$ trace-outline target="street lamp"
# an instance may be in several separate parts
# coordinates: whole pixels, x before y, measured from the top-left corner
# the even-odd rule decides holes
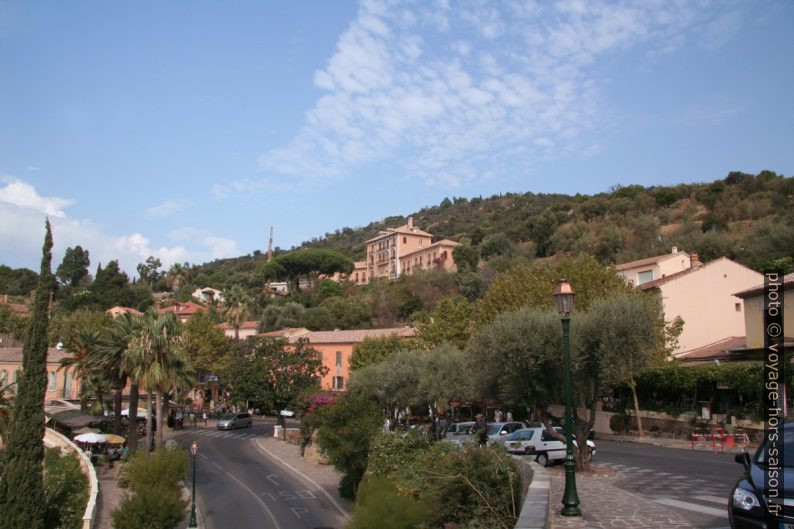
[[[581,516],[575,478],[575,462],[573,452],[573,414],[571,390],[571,367],[569,337],[570,314],[574,311],[574,298],[575,294],[570,284],[562,278],[555,287],[553,294],[557,311],[561,317],[563,332],[563,342],[565,369],[564,380],[566,423],[565,427],[566,433],[566,456],[564,464],[565,470],[565,489],[562,501],[563,505],[561,516]]]
[[[190,447],[190,451],[192,455],[193,470],[192,487],[192,492],[191,511],[189,523],[188,528],[197,528],[196,512],[195,505],[195,501],[196,495],[195,491],[196,485],[196,458],[198,451],[198,444],[195,440]]]

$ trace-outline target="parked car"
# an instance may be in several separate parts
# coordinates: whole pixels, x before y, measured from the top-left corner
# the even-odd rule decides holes
[[[504,445],[508,452],[520,454],[526,454],[534,457],[539,464],[546,466],[554,462],[564,461],[566,456],[566,443],[551,436],[544,427],[533,427],[518,430],[511,434],[498,439],[499,443]],[[596,447],[593,441],[586,440],[589,450],[589,457],[592,458],[596,452]],[[564,429],[556,427],[557,432],[564,435]],[[573,445],[578,446],[575,439]]]
[[[526,426],[520,422],[496,422],[487,424],[488,441],[494,441],[502,436],[510,434]]]
[[[238,413],[236,414],[227,414],[222,416],[217,423],[217,429],[222,430],[233,430],[242,427],[252,427],[252,419],[250,413]]]
[[[476,440],[474,434],[476,431],[476,422],[470,421],[465,422],[459,422],[450,424],[447,430],[445,437],[441,440],[442,442],[459,446],[463,446],[466,444],[476,444]]]
[[[749,453],[743,452],[735,456],[736,461],[744,466],[744,473],[731,491],[728,510],[731,528],[736,529],[752,528],[757,529],[788,529],[794,527],[794,507],[791,502],[794,492],[794,422],[783,424],[782,433],[775,439],[768,436],[751,458]],[[772,469],[777,471],[777,482],[780,487],[773,496],[771,489],[769,496],[765,496],[765,476],[768,463]],[[773,463],[770,456],[774,456],[771,450],[777,450],[778,461]]]

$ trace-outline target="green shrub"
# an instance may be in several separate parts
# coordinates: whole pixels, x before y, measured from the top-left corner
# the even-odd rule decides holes
[[[170,529],[176,527],[185,517],[186,502],[181,499],[181,481],[187,473],[188,461],[185,452],[180,449],[175,450],[161,449],[153,453],[147,453],[143,451],[136,452],[123,467],[120,472],[123,476],[120,481],[127,482],[134,495],[125,498],[113,515],[113,528],[118,529]]]
[[[44,467],[44,485],[46,502],[45,521],[45,527],[51,528],[76,529],[82,527],[82,519],[86,506],[89,494],[87,477],[82,473],[78,459],[71,453],[62,454],[60,448],[56,447],[45,450]]]
[[[615,414],[610,417],[609,423],[610,429],[614,432],[619,434],[624,432],[628,430],[630,423],[630,417],[624,414]]]
[[[114,529],[173,529],[185,520],[185,509],[188,503],[183,501],[178,493],[173,492],[165,493],[161,490],[153,489],[142,489],[132,496],[128,496],[122,501],[118,510],[114,511],[112,517]]]
[[[395,485],[388,477],[381,475],[371,475],[360,483],[355,511],[349,529],[370,529],[376,527],[380,529],[411,529],[419,526],[428,519],[429,511],[429,502],[400,492]]]
[[[188,460],[184,451],[161,449],[151,453],[140,451],[135,454],[126,465],[131,489],[136,492],[153,489],[162,488],[176,490],[180,489],[180,482],[185,478],[188,468]]]

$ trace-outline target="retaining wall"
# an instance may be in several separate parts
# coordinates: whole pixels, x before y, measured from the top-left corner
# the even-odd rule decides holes
[[[89,483],[89,497],[83,517],[82,529],[91,529],[96,515],[96,509],[99,491],[98,481],[94,467],[91,462],[81,449],[65,436],[54,430],[47,428],[45,429],[44,444],[47,447],[60,447],[62,451],[73,452],[77,455],[81,469],[88,479]]]

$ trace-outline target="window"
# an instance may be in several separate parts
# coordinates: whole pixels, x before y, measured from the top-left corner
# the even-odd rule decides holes
[[[653,276],[653,270],[648,270],[646,271],[638,272],[637,277],[637,284],[640,285],[647,282],[653,281],[654,277]]]
[[[419,247],[423,247],[423,243],[424,241],[423,239],[419,239]]]
[[[735,303],[735,311],[737,312],[741,312],[741,303]]]
[[[321,365],[323,362],[323,355],[322,351],[318,351],[317,354],[318,360]]]
[[[336,366],[339,368],[341,368],[342,364],[342,353],[341,351],[337,351],[336,354]]]
[[[333,389],[339,390],[344,389],[344,377],[340,376],[334,376],[333,379]]]
[[[0,384],[4,385],[8,375],[6,370],[0,370]]]
[[[48,391],[55,391],[56,389],[56,373],[54,372],[49,372],[48,375]]]
[[[20,370],[15,370],[14,373],[13,378],[13,382],[16,383],[17,383],[19,378]]]
[[[403,236],[403,244],[407,244],[407,237]]]

